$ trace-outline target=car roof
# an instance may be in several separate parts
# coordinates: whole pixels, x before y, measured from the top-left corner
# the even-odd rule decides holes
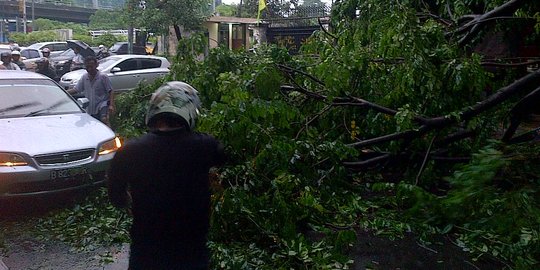
[[[0,71],[0,80],[21,79],[47,79],[51,80],[49,78],[38,73],[26,71],[14,70],[4,70]]]
[[[64,41],[55,41],[51,42],[41,42],[35,43],[27,47],[30,48],[38,48],[46,45],[53,44],[66,44],[66,42]]]
[[[129,54],[120,54],[118,55],[113,55],[109,57],[112,57],[125,59],[128,58],[150,58],[164,60],[162,59],[168,60],[164,57],[152,55],[147,55]]]

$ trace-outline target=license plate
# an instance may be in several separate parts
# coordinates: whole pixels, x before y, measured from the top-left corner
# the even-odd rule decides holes
[[[51,171],[50,175],[50,179],[52,180],[57,179],[72,178],[78,176],[85,175],[89,174],[87,168],[83,167],[76,167],[74,168],[65,169],[59,170],[55,170]]]

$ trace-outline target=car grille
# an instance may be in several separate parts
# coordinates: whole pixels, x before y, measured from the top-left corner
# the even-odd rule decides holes
[[[57,153],[52,154],[40,155],[34,157],[36,161],[37,161],[39,165],[58,165],[72,163],[91,159],[94,154],[94,149],[83,149],[85,150],[80,150],[67,152]]]

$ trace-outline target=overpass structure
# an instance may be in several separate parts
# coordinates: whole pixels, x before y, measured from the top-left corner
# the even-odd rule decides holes
[[[5,20],[12,21],[25,16],[27,20],[42,18],[65,22],[84,23],[88,23],[90,20],[90,16],[94,14],[99,9],[109,9],[122,8],[125,0],[0,0],[0,20]]]

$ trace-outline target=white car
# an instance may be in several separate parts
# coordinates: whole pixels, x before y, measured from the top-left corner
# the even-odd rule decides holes
[[[107,57],[98,61],[98,70],[110,77],[114,92],[121,92],[130,90],[136,87],[139,82],[144,81],[150,83],[159,78],[168,74],[170,65],[169,61],[165,57],[138,55],[117,55]],[[83,75],[86,73],[86,70],[80,69],[64,74],[60,80],[60,84],[67,89],[74,88]]]
[[[89,101],[84,98],[77,101],[51,79],[36,73],[24,71],[1,71],[0,76],[0,143],[0,199],[32,197],[68,192],[103,184],[108,167],[115,153],[121,145],[120,141],[109,127],[87,114],[81,106]]]

